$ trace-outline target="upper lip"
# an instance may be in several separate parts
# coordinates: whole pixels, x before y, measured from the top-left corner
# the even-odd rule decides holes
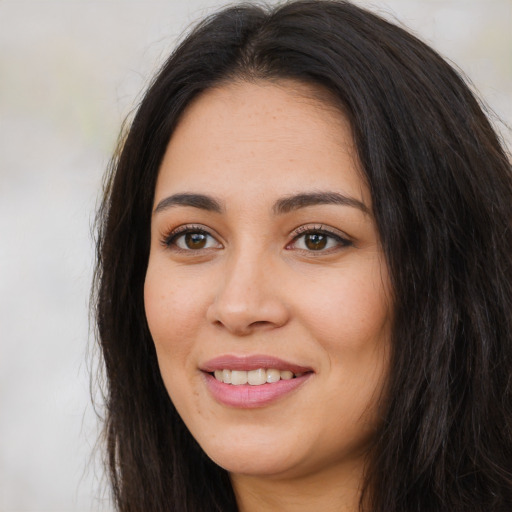
[[[232,355],[222,355],[207,361],[200,366],[201,370],[208,373],[225,369],[247,371],[263,368],[268,369],[277,369],[281,371],[287,370],[296,373],[304,373],[313,371],[312,368],[289,362],[273,356],[258,354],[254,355],[246,355],[242,356]]]

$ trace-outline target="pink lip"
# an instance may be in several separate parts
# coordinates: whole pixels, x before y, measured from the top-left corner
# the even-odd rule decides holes
[[[205,363],[201,368],[208,389],[214,399],[224,405],[237,408],[248,409],[263,407],[287,395],[301,386],[313,375],[312,369],[273,357],[264,355],[240,356],[225,355],[213,359]],[[253,386],[248,384],[242,385],[236,385],[226,384],[217,380],[211,373],[217,370],[225,369],[250,371],[260,368],[272,368],[281,370],[288,370],[294,373],[305,373],[302,376],[287,380],[281,380],[277,382]]]
[[[267,383],[262,385],[236,385],[226,384],[217,380],[216,378],[208,373],[203,373],[207,385],[210,392],[217,401],[228,406],[245,409],[263,407],[295,390],[304,383],[311,377],[312,373],[307,373],[299,377],[288,380],[281,380],[272,384]]]

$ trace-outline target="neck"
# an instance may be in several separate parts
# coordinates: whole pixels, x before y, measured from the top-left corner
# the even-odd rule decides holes
[[[324,468],[320,471],[310,475],[285,477],[279,475],[273,476],[261,476],[232,474],[231,479],[237,502],[239,512],[274,512],[278,510],[282,512],[309,512],[313,510],[322,510],[322,512],[358,512],[362,477],[362,467],[347,468],[342,472],[337,468]]]

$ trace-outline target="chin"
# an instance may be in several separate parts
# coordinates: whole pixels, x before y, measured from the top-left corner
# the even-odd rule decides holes
[[[271,451],[265,452],[260,451],[257,453],[246,453],[240,452],[230,453],[220,453],[210,458],[218,465],[230,473],[250,476],[269,477],[293,473],[298,463],[289,457],[276,456],[275,452]]]
[[[206,454],[217,464],[230,473],[258,476],[271,476],[286,473],[298,466],[302,457],[292,445],[288,445],[280,439],[263,436],[247,438],[235,434],[225,436],[222,440],[216,437],[216,443],[209,440],[205,443],[200,443]]]

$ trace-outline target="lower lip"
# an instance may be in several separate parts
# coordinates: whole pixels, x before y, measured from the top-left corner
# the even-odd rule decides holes
[[[248,409],[263,407],[285,396],[294,391],[307,381],[311,377],[312,373],[307,373],[299,377],[287,380],[280,380],[274,383],[268,383],[260,385],[236,385],[226,384],[218,380],[209,373],[203,373],[207,385],[210,392],[217,401],[224,405],[237,408]]]

